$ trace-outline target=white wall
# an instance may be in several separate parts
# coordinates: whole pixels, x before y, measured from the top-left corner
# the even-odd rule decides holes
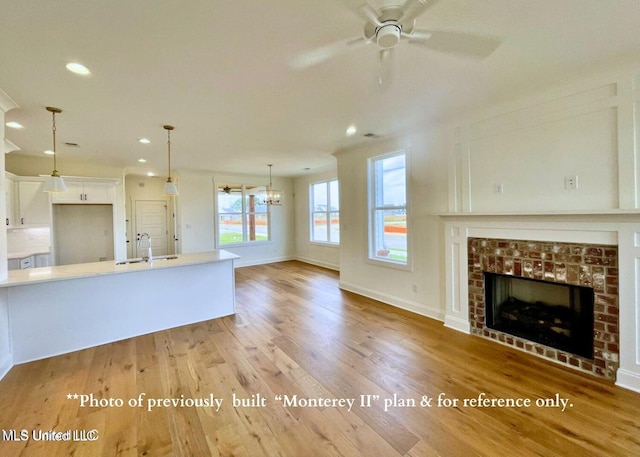
[[[330,180],[337,179],[337,169],[323,172],[311,174],[296,178],[294,181],[295,205],[295,253],[298,260],[336,270],[340,270],[340,247],[325,244],[310,242],[310,204],[309,187],[311,183]],[[348,187],[348,183],[342,185]]]
[[[636,152],[634,114],[639,104],[638,85],[640,74],[636,69],[631,68],[588,77],[539,90],[535,94],[503,103],[460,117],[456,120],[455,139],[451,148],[450,212],[510,212],[595,211],[639,208],[640,192],[638,185],[640,166]],[[565,189],[565,177],[578,176],[578,189]],[[495,192],[495,184],[503,184],[503,194]]]
[[[229,175],[211,172],[179,170],[179,195],[177,202],[179,218],[179,245],[182,253],[200,252],[215,249],[214,198],[214,181],[227,182],[268,184],[268,176]],[[284,192],[283,206],[271,208],[271,241],[248,246],[236,247],[220,247],[242,257],[234,263],[238,266],[275,262],[294,258],[295,251],[293,179],[273,177],[273,186],[280,189]]]
[[[447,211],[447,157],[441,130],[426,130],[422,133],[410,136],[369,142],[359,147],[337,152],[341,214],[340,287],[358,293],[425,315],[439,319],[444,318],[443,246],[442,221],[432,213]],[[395,151],[403,148],[409,153],[410,188],[409,207],[412,266],[410,272],[368,262],[367,242],[368,221],[367,198],[367,158]]]

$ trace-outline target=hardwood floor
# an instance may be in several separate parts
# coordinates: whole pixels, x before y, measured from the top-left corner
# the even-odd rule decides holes
[[[14,367],[0,383],[0,427],[5,435],[0,444],[0,456],[367,456],[454,456],[640,456],[640,395],[594,378],[477,337],[449,330],[440,323],[339,289],[337,273],[296,261],[237,269],[237,315],[173,329]],[[8,441],[6,434],[15,429],[18,438],[22,430],[87,431],[97,429],[97,441]],[[488,399],[531,399],[531,407],[489,407],[464,403],[483,395]],[[536,407],[538,399],[566,399],[572,406]],[[80,406],[80,399],[67,399],[67,394],[92,395],[96,406]],[[190,404],[195,401],[222,401],[220,408]],[[122,399],[123,406],[99,406],[110,399]],[[421,403],[424,395],[430,398],[430,406]],[[233,397],[246,402],[234,407]],[[457,399],[457,406],[444,407]],[[395,399],[395,405],[383,403]]]

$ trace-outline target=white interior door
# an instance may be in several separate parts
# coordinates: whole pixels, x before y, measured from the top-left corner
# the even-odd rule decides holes
[[[163,200],[135,200],[135,209],[136,235],[134,241],[133,251],[135,257],[140,257],[146,253],[146,240],[142,249],[138,245],[137,241],[141,233],[148,233],[151,238],[152,253],[154,256],[170,254],[169,249],[169,237],[167,221],[167,202]]]

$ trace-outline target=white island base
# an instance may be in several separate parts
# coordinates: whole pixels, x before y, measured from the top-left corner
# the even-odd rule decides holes
[[[32,276],[30,281],[10,281],[2,286],[7,287],[12,363],[17,364],[66,353],[161,330],[229,315],[235,313],[235,293],[233,259],[238,256],[222,251],[214,253],[180,255],[178,259],[159,261],[152,264],[113,265],[103,262],[92,264],[31,270],[31,275],[40,273],[43,277]],[[71,267],[83,267],[82,274],[74,275]],[[98,270],[92,273],[91,266]],[[49,274],[49,279],[41,279]]]

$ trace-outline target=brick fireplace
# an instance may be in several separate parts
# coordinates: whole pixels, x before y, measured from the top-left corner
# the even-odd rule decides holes
[[[605,245],[544,241],[525,241],[521,240],[472,237],[467,239],[469,320],[471,333],[532,353],[541,357],[615,381],[619,362],[619,312],[618,249],[616,245]],[[485,320],[486,314],[484,272],[494,273],[555,283],[593,288],[593,357],[585,357],[487,327]]]

